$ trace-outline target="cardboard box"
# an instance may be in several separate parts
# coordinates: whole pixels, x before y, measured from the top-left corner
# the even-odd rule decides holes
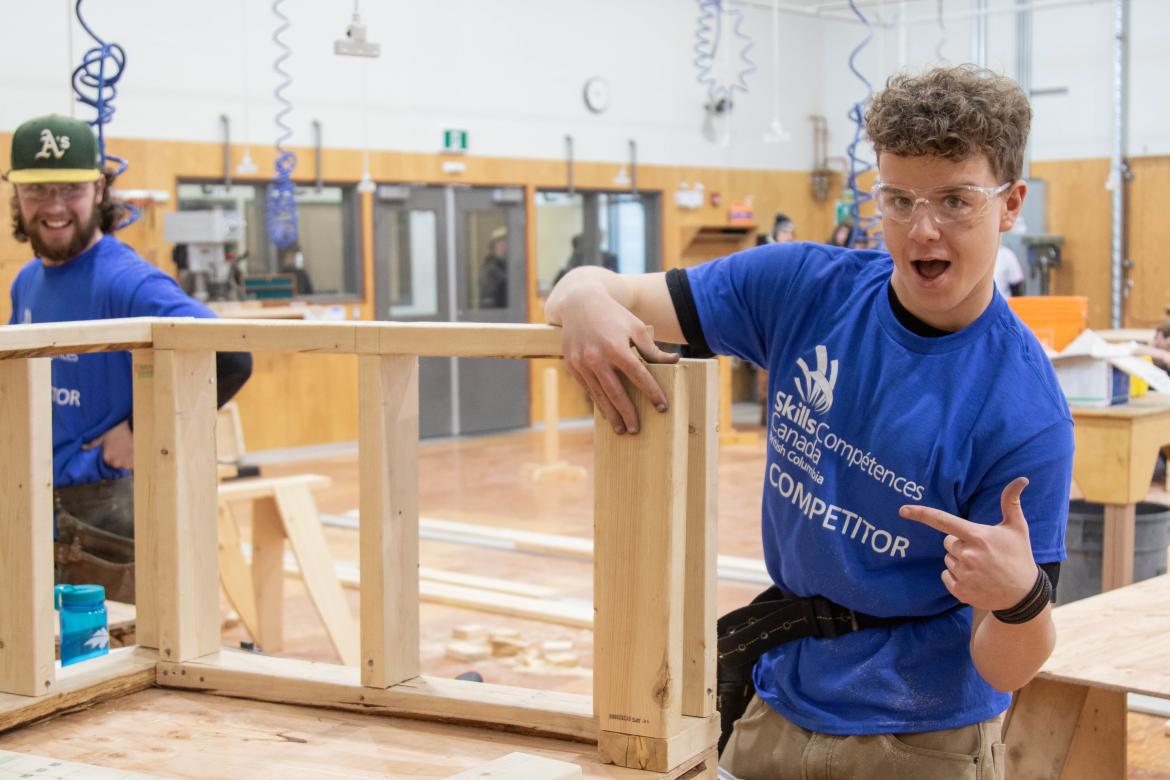
[[[1069,405],[1101,407],[1128,402],[1130,394],[1130,377],[1139,378],[1159,393],[1170,393],[1170,375],[1135,354],[1139,346],[1135,343],[1111,344],[1087,328],[1059,353],[1049,352],[1058,380]]]

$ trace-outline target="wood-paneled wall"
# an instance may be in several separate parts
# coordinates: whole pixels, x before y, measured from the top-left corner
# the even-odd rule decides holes
[[[1111,228],[1110,195],[1104,188],[1110,166],[1108,158],[1052,162],[1033,162],[1031,168],[1032,176],[1047,181],[1049,194],[1046,210],[1047,232],[1064,236],[1065,242],[1062,251],[1062,266],[1051,274],[1051,292],[1058,295],[1083,295],[1089,298],[1089,325],[1094,328],[1108,328],[1110,319],[1109,280],[1110,232]]]
[[[1130,272],[1134,284],[1125,305],[1125,322],[1128,327],[1156,326],[1166,320],[1167,308],[1170,304],[1170,203],[1170,157],[1145,157],[1134,159],[1131,164],[1133,176],[1128,193],[1129,202],[1128,213],[1128,254],[1134,265]]]
[[[825,240],[834,225],[833,205],[841,190],[839,179],[824,202],[812,200],[808,173],[642,165],[638,172],[639,189],[661,193],[662,258],[667,269],[681,264],[684,243],[698,226],[725,225],[729,204],[752,198],[757,232],[768,232],[775,211],[784,211],[796,222],[800,239]],[[308,356],[257,356],[256,372],[239,399],[248,447],[253,450],[356,439],[356,382],[352,361]],[[1033,174],[1049,181],[1048,230],[1065,235],[1064,267],[1054,274],[1054,292],[1089,296],[1091,327],[1108,327],[1110,199],[1104,185],[1110,169],[1106,159],[1033,163]],[[216,144],[112,138],[109,147],[132,163],[118,183],[119,190],[143,189],[169,192],[170,202],[144,204],[142,220],[118,234],[150,261],[171,274],[170,247],[163,239],[163,214],[174,208],[179,178],[222,178],[222,147]],[[536,290],[533,192],[542,188],[561,189],[566,186],[566,165],[561,161],[460,156],[466,171],[455,175],[442,173],[442,162],[452,158],[439,154],[376,152],[370,155],[370,172],[378,182],[524,186],[528,197],[529,312],[531,321],[543,322],[543,303]],[[1170,224],[1159,207],[1170,194],[1170,158],[1140,158],[1133,160],[1129,235],[1135,285],[1125,323],[1144,326],[1159,322],[1170,299],[1170,265],[1161,256],[1170,242]],[[364,287],[358,305],[363,318],[373,318],[373,200],[365,194],[360,201]],[[363,171],[359,150],[325,149],[321,160],[325,179],[332,183],[357,183]],[[0,235],[0,286],[6,289],[30,256],[29,246],[15,241],[7,231]],[[620,164],[577,163],[573,181],[578,188],[611,189]],[[562,369],[560,386],[562,419],[590,414],[588,399]],[[673,196],[680,183],[703,182],[707,200],[700,209],[679,209]],[[531,404],[533,421],[541,418],[543,390],[537,361],[533,362]],[[272,170],[273,149],[253,149],[260,170]],[[313,170],[314,152],[309,149],[296,149],[302,173]],[[8,295],[1,295],[0,314],[7,322],[10,306]],[[11,186],[0,182],[0,198],[11,198]],[[0,148],[9,149],[11,135],[0,133]],[[711,193],[720,193],[720,206],[711,205]],[[265,181],[255,175],[237,182]],[[233,148],[233,167],[242,149]]]
[[[357,436],[355,375],[350,360],[298,355],[257,355],[254,376],[238,397],[248,449],[253,450],[353,440]],[[641,165],[638,171],[639,189],[661,193],[661,244],[665,268],[678,265],[682,227],[726,224],[728,205],[751,197],[760,231],[765,233],[778,209],[792,216],[803,236],[819,240],[830,233],[833,219],[832,198],[819,204],[810,197],[808,173],[757,171]],[[175,207],[178,179],[223,177],[223,148],[218,144],[111,138],[110,150],[130,160],[130,167],[116,185],[122,190],[145,189],[169,193],[170,202],[141,204],[144,213],[140,221],[118,235],[148,260],[173,275],[169,244],[163,240],[163,215]],[[563,189],[567,184],[565,163],[557,160],[531,160],[467,156],[457,158],[466,166],[463,174],[444,174],[441,162],[452,158],[438,154],[375,152],[370,155],[370,172],[377,182],[524,186],[528,196],[529,319],[543,322],[543,301],[537,297],[532,193],[538,188]],[[365,285],[358,305],[365,319],[373,318],[373,201],[370,195],[361,196],[362,261]],[[331,183],[357,183],[362,175],[361,151],[325,149],[322,155],[323,177]],[[6,232],[0,235],[0,285],[6,290],[32,252]],[[621,164],[577,163],[573,181],[578,188],[611,190]],[[588,400],[563,371],[560,386],[562,419],[590,414]],[[674,193],[680,183],[703,182],[708,199],[700,209],[680,210],[674,204]],[[532,366],[532,416],[535,421],[542,415],[542,389],[538,365]],[[314,165],[314,151],[298,148],[299,181],[307,181]],[[254,158],[261,171],[272,171],[274,150],[253,147]],[[10,306],[8,295],[0,296],[0,314],[7,322]],[[234,177],[239,184],[266,181],[266,176]],[[0,149],[10,148],[11,134],[0,133]],[[0,197],[10,200],[12,187],[0,183]],[[243,148],[233,147],[232,166],[238,164]],[[709,195],[720,194],[721,205],[712,207]]]
[[[1048,182],[1047,231],[1066,237],[1062,255],[1063,267],[1053,272],[1052,289],[1055,294],[1088,296],[1089,302],[1089,326],[1096,329],[1110,328],[1111,318],[1111,193],[1106,187],[1110,172],[1110,160],[1106,158],[1077,160],[1033,162],[1031,174]],[[1128,190],[1127,255],[1135,263],[1129,274],[1134,286],[1123,304],[1123,325],[1127,327],[1147,327],[1162,323],[1170,298],[1170,263],[1165,256],[1170,243],[1170,221],[1166,215],[1166,205],[1170,200],[1170,157],[1137,157],[1130,160],[1133,177]]]

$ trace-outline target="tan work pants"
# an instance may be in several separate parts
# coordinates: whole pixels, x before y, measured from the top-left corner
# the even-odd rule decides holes
[[[803,729],[787,720],[755,695],[737,724],[720,759],[720,765],[740,780],[852,780],[872,778],[906,780],[1002,780],[1004,755],[999,718],[956,729],[920,733],[843,736],[826,735]]]

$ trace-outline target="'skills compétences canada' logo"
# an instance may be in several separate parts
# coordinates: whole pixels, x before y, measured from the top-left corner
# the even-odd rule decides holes
[[[833,393],[837,377],[838,361],[828,359],[827,348],[823,345],[818,345],[815,350],[816,360],[816,369],[811,371],[803,358],[797,358],[797,363],[804,376],[803,384],[799,377],[793,378],[798,393],[802,400],[819,414],[825,414],[832,406],[834,398]]]
[[[852,485],[843,481],[851,470],[861,473],[910,500],[921,501],[925,488],[882,462],[870,449],[835,432],[826,416],[834,404],[839,365],[837,360],[830,360],[826,345],[816,345],[813,368],[800,356],[795,361],[800,371],[793,376],[796,394],[776,389],[768,438],[771,451],[767,471],[767,484],[774,489],[773,504],[785,519],[801,515],[825,531],[837,534],[873,554],[895,558],[907,558],[910,538],[886,529],[844,504],[853,492]]]

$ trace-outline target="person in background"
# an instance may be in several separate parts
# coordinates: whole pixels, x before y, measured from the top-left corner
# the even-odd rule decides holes
[[[997,252],[994,275],[996,288],[1005,298],[1022,295],[1024,291],[1024,285],[1025,277],[1019,260],[1015,252],[1001,243]]]
[[[30,243],[36,257],[22,268],[11,286],[11,325],[139,317],[214,317],[214,313],[184,293],[177,283],[112,234],[127,212],[111,191],[117,174],[100,169],[96,138],[86,122],[53,115],[30,120],[16,128],[11,141],[11,168],[4,178],[14,186],[11,209],[14,239]],[[134,602],[133,549],[133,437],[131,356],[128,351],[60,355],[52,358],[53,460],[57,578],[59,582],[104,584],[109,599]],[[222,406],[240,389],[251,374],[252,361],[249,353],[218,353],[216,358],[218,403]]]
[[[617,255],[600,246],[594,246],[592,252],[586,252],[584,235],[579,233],[571,237],[571,254],[565,265],[554,278],[553,287],[571,270],[584,265],[600,265],[608,270],[618,271],[618,260]]]
[[[1151,349],[1146,352],[1150,355],[1155,365],[1165,371],[1170,372],[1170,319],[1168,319],[1154,329],[1150,345]],[[1159,451],[1152,480],[1163,484],[1165,480],[1167,462],[1165,448]]]
[[[579,233],[572,236],[571,241],[571,253],[566,263],[558,273],[554,279],[553,285],[554,287],[569,271],[586,263],[582,244],[583,240],[583,235]]]
[[[846,222],[842,222],[836,226],[826,243],[830,246],[844,247],[848,247],[853,230],[853,224]]]
[[[492,231],[489,237],[488,251],[481,266],[479,278],[479,308],[484,309],[508,308],[508,267],[507,263],[508,245],[508,233],[506,227],[498,227]]]
[[[311,295],[314,291],[311,279],[304,267],[304,255],[298,241],[288,246],[278,250],[279,272],[294,275],[296,287],[296,296],[302,296]]]
[[[1155,328],[1151,342],[1151,346],[1155,349],[1170,354],[1170,319],[1168,319],[1156,328]],[[1165,370],[1170,370],[1170,362],[1165,357],[1156,355],[1154,358],[1156,363]]]
[[[777,212],[775,216],[773,226],[770,235],[771,243],[783,243],[797,241],[795,223],[783,212]]]

